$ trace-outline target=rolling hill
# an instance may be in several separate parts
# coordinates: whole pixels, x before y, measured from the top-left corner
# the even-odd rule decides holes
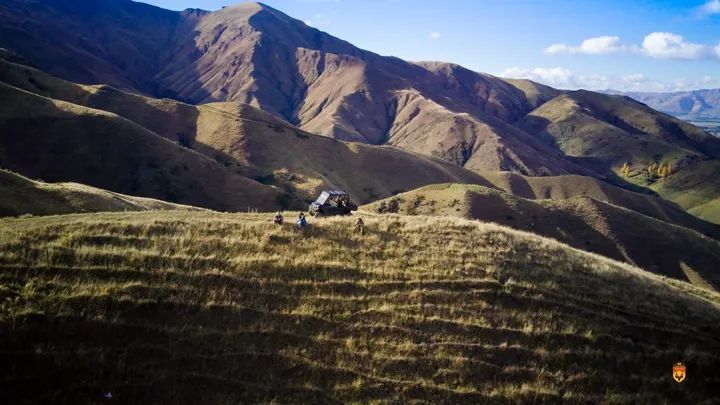
[[[717,174],[720,163],[720,140],[708,134],[701,129],[668,115],[659,113],[642,104],[623,96],[611,96],[585,91],[577,91],[563,94],[547,102],[530,113],[518,123],[520,127],[564,151],[566,155],[581,160],[586,167],[593,167],[598,172],[612,172],[620,176],[622,164],[630,164],[630,173],[622,179],[629,183],[655,191],[664,198],[677,203],[686,210],[693,210],[704,219],[717,222],[717,211],[699,208],[717,206],[720,193],[720,178]],[[662,179],[647,169],[651,164],[672,166],[672,170],[667,178]]]
[[[697,216],[690,215],[676,204],[669,202],[655,194],[643,192],[634,192],[593,178],[573,175],[549,177],[529,177],[509,172],[482,172],[482,177],[493,186],[513,195],[527,199],[542,199],[563,200],[576,197],[586,196],[599,201],[628,209],[659,220],[695,230],[703,234],[720,240],[718,221],[713,221],[709,218],[705,220],[697,218],[703,216],[702,213],[692,213]],[[702,200],[707,199],[712,200],[712,194],[706,191],[705,195],[697,199]],[[691,186],[697,190],[702,190],[703,185],[698,183]],[[669,184],[669,179],[658,184]],[[708,215],[713,210],[708,210]]]
[[[28,176],[53,181],[74,181],[121,193],[150,197],[219,210],[238,211],[251,209],[271,210],[284,207],[305,207],[305,200],[314,199],[322,188],[344,188],[359,202],[367,202],[406,190],[438,182],[464,182],[484,184],[484,179],[478,175],[440,160],[402,151],[394,148],[342,142],[302,131],[272,115],[244,104],[232,103],[216,103],[194,106],[167,99],[154,99],[120,91],[105,85],[85,86],[58,79],[34,68],[0,58],[0,91],[7,103],[0,106],[0,167],[11,169]]]
[[[33,0],[8,0],[0,9],[0,34],[0,45],[18,53],[37,66],[61,77],[89,84],[103,83],[152,96],[167,96],[193,103],[234,101],[249,104],[274,114],[305,130],[338,139],[398,146],[408,150],[444,159],[457,165],[476,170],[511,170],[533,175],[577,173],[590,174],[588,170],[565,158],[561,153],[510,124],[522,117],[544,99],[495,77],[476,73],[457,65],[433,62],[409,63],[396,58],[379,56],[324,33],[265,5],[250,3],[227,7],[215,12],[196,10],[174,12],[119,0],[109,0],[99,3],[84,1],[68,3],[52,1],[41,4]],[[91,67],[69,74],[75,68],[64,61],[92,59]],[[104,23],[88,23],[88,14]],[[142,17],[131,21],[125,20],[136,13]],[[131,68],[118,71],[117,67],[133,64]]]
[[[0,57],[0,81],[26,97],[33,95],[105,112],[127,120],[174,143],[165,145],[172,150],[184,153],[191,149],[213,160],[232,180],[245,185],[243,190],[222,192],[210,198],[200,195],[191,204],[220,210],[271,209],[284,206],[302,207],[301,200],[313,199],[322,188],[336,188],[348,190],[358,202],[365,203],[429,184],[451,182],[470,183],[496,187],[521,197],[563,199],[574,196],[586,195],[669,222],[694,229],[707,235],[716,235],[716,231],[703,222],[694,220],[672,205],[651,196],[631,192],[591,177],[577,176],[527,177],[516,174],[480,171],[473,173],[440,161],[386,147],[344,143],[306,133],[269,114],[243,104],[231,103],[217,103],[195,106],[167,99],[155,99],[121,91],[105,85],[89,86],[67,82],[6,57]],[[59,162],[49,153],[45,168],[26,173],[31,176],[57,181],[78,181],[119,192],[137,194],[137,190],[109,183],[105,178],[115,178],[112,166],[93,170],[103,178],[89,178],[87,173],[67,173],[52,168]],[[174,194],[152,191],[142,195],[190,204],[188,198],[179,201]],[[710,189],[693,201],[688,200],[689,192],[681,195],[690,204],[712,200],[714,192]],[[71,165],[59,164],[67,169],[86,160],[102,160],[95,156],[82,157],[82,148]],[[706,204],[697,215],[713,217],[717,210]],[[688,185],[696,191],[711,183],[702,181],[707,175]],[[11,164],[14,170],[25,171],[29,162],[24,159]],[[97,142],[98,137],[88,134],[89,143]],[[35,153],[41,145],[32,145],[31,152]],[[671,185],[672,177],[659,184]],[[205,172],[191,172],[201,178]],[[20,157],[28,151],[16,150]],[[195,193],[191,185],[185,193]],[[153,150],[145,149],[145,153],[154,154]],[[120,173],[120,179],[128,173]]]
[[[714,235],[718,232],[701,221],[696,221],[673,206],[651,196],[630,192],[593,178],[580,176],[526,177],[511,173],[483,172],[471,173],[440,161],[384,147],[339,142],[305,133],[275,117],[246,105],[233,103],[216,103],[194,106],[167,99],[156,99],[120,91],[105,85],[92,86],[80,85],[56,78],[32,67],[0,58],[0,81],[28,97],[22,90],[43,97],[114,114],[173,142],[169,149],[178,150],[190,148],[210,158],[248,186],[242,197],[229,193],[222,194],[227,201],[223,205],[195,199],[194,204],[216,209],[242,210],[248,207],[271,209],[277,201],[292,205],[292,201],[313,199],[322,188],[338,188],[348,190],[358,202],[364,203],[428,184],[450,182],[470,183],[496,187],[521,197],[563,199],[574,196],[587,195],[669,222],[695,229],[707,235]],[[59,181],[79,181],[127,193],[134,190],[119,188],[102,180],[67,174],[49,168],[29,175]],[[157,193],[149,196],[175,201],[173,195]],[[26,170],[24,159],[13,166],[15,170]],[[110,167],[100,174],[113,178]],[[53,156],[48,155],[48,166],[54,165]],[[254,204],[256,200],[264,199],[266,204]],[[87,158],[73,159],[76,164]],[[275,196],[263,194],[276,192]],[[693,184],[698,190],[701,184]]]
[[[265,216],[205,213],[138,213],[81,215],[0,221],[0,354],[6,372],[0,375],[4,398],[12,402],[105,402],[109,392],[113,402],[180,403],[296,402],[301,403],[377,402],[488,403],[551,402],[595,403],[605,401],[621,403],[701,402],[712,400],[720,375],[716,366],[720,360],[720,297],[715,293],[570,248],[554,241],[492,225],[452,218],[396,217],[367,218],[367,232],[363,237],[352,232],[352,219],[322,219],[305,235],[271,225]],[[671,365],[680,360],[686,362],[690,376],[681,386],[671,380]]]
[[[716,222],[717,178],[705,177],[702,183],[693,182],[720,158],[720,141],[691,125],[662,114],[628,98],[584,91],[565,92],[525,80],[506,80],[443,62],[410,62],[365,51],[260,3],[239,4],[213,12],[194,9],[176,12],[124,0],[76,1],[6,0],[0,6],[0,44],[36,66],[58,76],[87,84],[103,84],[153,97],[172,97],[192,104],[226,102],[248,104],[278,117],[273,126],[280,126],[279,120],[313,133],[340,140],[379,145],[390,145],[412,152],[441,159],[476,172],[504,170],[532,176],[579,174],[652,189],[702,217]],[[212,112],[167,105],[190,117],[182,124],[176,120],[166,129],[162,124],[167,112],[157,102],[140,117],[130,111],[112,111],[135,122],[143,117],[145,127],[171,139],[196,137],[193,117],[211,117]],[[675,163],[677,178],[665,187],[643,177],[642,169],[651,163]],[[328,170],[314,171],[313,180],[299,188],[306,196],[321,177],[332,177]],[[66,100],[78,104],[100,103],[108,88],[98,87],[88,103]],[[627,161],[633,165],[633,176],[618,180],[619,167]],[[243,173],[266,180],[277,169],[271,166],[256,173]],[[373,186],[359,198],[363,200],[384,195]],[[113,95],[94,108],[114,109]],[[682,194],[695,195],[691,205],[673,196]],[[231,153],[226,161],[233,166],[236,153]],[[207,137],[217,137],[223,124]],[[215,139],[223,147],[234,143]],[[341,183],[338,179],[324,178],[328,183]]]
[[[600,201],[583,194],[561,200],[529,200],[493,189],[476,185],[446,184],[428,186],[361,207],[364,211],[416,215],[451,216],[497,223],[552,238],[574,247],[633,264],[648,271],[683,280],[714,290],[720,289],[720,273],[717,266],[720,261],[720,241],[703,235],[696,231],[667,223],[609,203]],[[718,227],[699,221],[703,227],[718,236]]]
[[[58,183],[52,184],[32,180],[17,174],[0,169],[0,217],[8,216],[33,215],[53,215],[88,212],[139,211],[176,210],[198,211],[202,209],[194,207],[178,205],[158,200],[128,196],[75,183]]]
[[[242,210],[248,207],[274,209],[282,193],[230,171],[223,165],[196,152],[171,142],[132,122],[114,114],[44,97],[24,91],[0,82],[0,96],[4,101],[0,114],[0,166],[34,178],[41,178],[50,182],[73,181],[125,194],[161,199],[168,201],[223,210]]]

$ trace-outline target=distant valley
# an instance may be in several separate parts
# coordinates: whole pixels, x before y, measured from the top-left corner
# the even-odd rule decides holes
[[[628,92],[608,91],[608,93],[625,95],[648,105],[653,108],[687,121],[704,129],[713,135],[720,136],[720,89],[705,89],[701,90],[672,92]]]

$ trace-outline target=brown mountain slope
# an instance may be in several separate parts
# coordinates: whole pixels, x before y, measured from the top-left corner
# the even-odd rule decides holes
[[[180,205],[152,199],[128,196],[76,183],[60,183],[52,184],[31,180],[15,173],[0,169],[0,216],[16,216],[25,214],[36,215],[50,215],[91,212],[169,210],[196,211],[201,209],[189,206]]]
[[[603,178],[616,175],[620,162],[633,162],[633,173],[627,180],[643,187],[650,187],[689,210],[708,219],[717,218],[718,179],[694,182],[709,171],[693,164],[718,157],[718,141],[707,138],[698,129],[623,98],[582,91],[566,93],[528,81],[498,79],[451,64],[436,62],[411,63],[362,50],[257,2],[227,7],[213,13],[194,9],[179,13],[119,0],[70,2],[25,0],[5,0],[0,8],[0,43],[25,57],[32,63],[66,77],[93,83],[102,82],[156,96],[168,95],[192,102],[236,101],[256,106],[308,131],[338,139],[388,145],[439,158],[474,171],[507,170],[529,175],[583,174]],[[670,189],[643,179],[641,169],[653,160],[672,162],[692,176],[666,182]],[[185,128],[193,128],[192,119],[188,125],[175,124],[169,139],[191,138]],[[86,60],[85,68],[74,76],[67,73]],[[160,119],[154,131],[168,135]],[[702,196],[686,201],[685,195]]]
[[[338,188],[348,190],[358,202],[366,202],[432,183],[452,181],[487,184],[479,175],[442,161],[386,147],[345,143],[301,131],[272,115],[246,105],[223,103],[194,106],[170,100],[159,100],[119,91],[107,86],[83,86],[61,80],[30,67],[0,60],[0,82],[5,82],[9,101],[16,97],[22,100],[13,107],[4,104],[0,110],[7,118],[0,126],[8,131],[0,140],[10,142],[10,129],[20,131],[18,120],[23,116],[42,115],[46,105],[59,104],[76,107],[80,111],[92,111],[108,120],[130,126],[145,138],[157,138],[152,144],[166,145],[166,152],[145,148],[142,154],[161,155],[181,153],[204,158],[232,178],[222,183],[237,183],[245,189],[221,192],[204,203],[202,191],[192,204],[216,209],[241,210],[252,208],[270,209],[287,204],[298,206],[297,200],[313,199],[322,188]],[[74,123],[69,115],[65,123],[47,116],[44,131],[60,131],[62,126],[78,125],[72,132],[83,134],[90,145],[73,150],[72,165],[52,173],[51,167],[63,164],[57,154],[44,152],[43,145],[29,144],[26,151],[16,150],[19,157],[39,153],[43,156],[42,168],[32,166],[24,159],[0,160],[0,165],[34,176],[54,181],[78,181],[124,193],[138,192],[107,180],[116,178],[115,170],[122,172],[119,177],[128,176],[136,169],[105,166],[94,170],[94,174],[68,172],[73,165],[82,167],[88,159],[102,161],[104,152],[97,136],[107,137],[112,128],[84,127],[84,119],[82,113]],[[205,171],[183,174],[184,181],[204,181]],[[160,193],[156,194],[141,194],[179,202],[173,194]],[[82,157],[89,148],[94,148],[96,156]],[[180,147],[175,143],[194,149],[199,155]],[[158,181],[172,182],[159,174]],[[24,105],[26,99],[32,99],[36,102]],[[159,135],[174,142],[159,140]],[[212,175],[217,180],[224,176]],[[12,137],[20,137],[17,131]],[[58,139],[65,135],[57,133]]]
[[[113,114],[39,96],[0,82],[0,97],[4,101],[0,111],[0,166],[19,172],[27,176],[52,181],[74,181],[126,194],[156,198],[169,201],[224,210],[243,210],[249,207],[268,209],[274,209],[283,193],[270,187],[255,182],[229,170],[223,165],[198,153],[175,144],[128,120]]]
[[[524,79],[510,79],[504,78],[503,80],[513,85],[525,94],[526,99],[534,109],[548,101],[564,93],[564,91],[558,90],[545,85]]]
[[[137,2],[122,0],[5,0],[0,3],[0,46],[15,51],[33,63],[60,77],[79,82],[94,83],[110,83],[117,87],[151,93],[157,89],[152,76],[158,67],[158,55],[162,54],[182,18],[178,13]]]
[[[385,143],[440,158],[471,169],[493,169],[504,168],[530,174],[582,172],[559,153],[507,124],[532,109],[523,92],[501,80],[447,64],[425,64],[429,69],[394,58],[380,57],[312,28],[273,9],[259,4],[242,4],[208,14],[199,19],[188,34],[179,36],[173,52],[177,59],[169,61],[157,77],[164,88],[181,90],[178,97],[196,102],[233,100],[247,103],[278,115],[306,130],[339,139],[375,144]]]
[[[491,184],[520,197],[564,199],[580,195],[586,195],[640,212],[653,217],[697,230],[707,235],[718,235],[717,228],[696,219],[654,197],[630,192],[589,177],[571,176],[530,178],[511,173],[481,172],[481,177],[425,157],[403,154],[397,151],[357,144],[347,147],[342,143],[303,133],[274,116],[246,106],[228,103],[193,106],[167,99],[159,100],[119,91],[107,86],[83,86],[61,80],[36,69],[0,59],[0,81],[45,96],[112,112],[141,125],[164,137],[194,149],[247,177],[276,185],[302,199],[311,199],[324,187],[348,189],[359,202],[366,202],[434,182],[470,182],[487,186]]]
[[[179,13],[119,0],[73,2],[21,0],[8,0],[0,6],[0,27],[8,34],[0,37],[0,44],[22,54],[34,63],[60,75],[88,82],[101,82],[154,95],[169,95],[192,102],[238,101],[256,106],[308,131],[343,140],[392,145],[423,154],[437,157],[472,170],[509,170],[531,175],[574,173],[602,177],[611,174],[607,162],[597,162],[597,144],[585,149],[574,142],[568,147],[527,135],[526,129],[536,134],[538,123],[513,125],[530,111],[562,95],[556,90],[529,81],[500,79],[470,71],[458,65],[436,62],[409,63],[396,58],[379,56],[317,30],[274,9],[258,3],[241,4],[213,12],[190,10]],[[625,111],[614,108],[611,97],[592,93],[593,117],[602,131],[621,122],[652,132],[681,133],[664,137],[665,146],[706,150],[705,140],[693,139],[695,128],[683,125],[671,127],[624,120]],[[67,76],[68,60],[92,60],[79,76]],[[644,147],[643,139],[630,138],[617,147],[632,153]],[[565,135],[582,138],[586,135],[571,128]],[[104,39],[98,46],[75,46]],[[646,115],[657,121],[654,111],[647,109]],[[568,160],[562,152],[581,159]]]
[[[593,178],[574,175],[551,177],[528,177],[508,172],[482,172],[483,178],[496,187],[516,196],[528,199],[542,199],[563,200],[577,197],[586,196],[602,202],[625,208],[662,221],[695,230],[707,236],[720,240],[720,226],[691,215],[677,206],[655,195],[633,192]]]
[[[599,158],[614,166],[622,162],[630,162],[642,167],[658,160],[672,160],[677,168],[693,159],[706,158],[720,158],[720,140],[708,134],[701,129],[670,116],[656,111],[627,97],[607,95],[582,90],[573,92],[567,92],[549,101],[530,113],[519,123],[520,127],[531,133],[556,143],[568,156]]]
[[[377,212],[393,205],[392,200],[399,202],[399,214],[448,215],[497,223],[556,239],[575,247],[636,265],[652,272],[691,282],[697,285],[717,290],[720,286],[720,242],[692,230],[667,223],[632,211],[585,196],[572,197],[566,200],[528,200],[482,186],[454,184],[428,186],[361,207],[366,211]]]
[[[321,32],[266,6],[254,3],[228,7],[213,13],[189,11],[165,19],[175,24],[156,24],[154,30],[163,31],[162,35],[126,34],[134,26],[116,17],[107,17],[105,25],[88,25],[80,8],[98,18],[106,13],[123,16],[138,12],[149,18],[163,14],[158,10],[122,6],[122,0],[109,1],[115,5],[95,6],[86,2],[61,5],[54,1],[40,6],[32,0],[10,0],[0,6],[0,23],[14,39],[0,39],[0,44],[18,52],[37,65],[59,75],[87,83],[105,83],[154,95],[169,95],[192,102],[233,101],[247,103],[273,113],[306,130],[339,139],[375,144],[386,143],[440,158],[471,169],[508,169],[530,174],[586,173],[583,169],[564,158],[562,154],[509,125],[534,107],[523,92],[501,80],[448,64],[425,64],[429,69],[396,58],[382,57]],[[147,48],[157,56],[154,64],[135,63],[133,70],[117,72],[118,78],[88,73],[77,76],[65,75],[65,60],[112,59],[108,64],[125,63],[119,51],[108,52],[90,47],[86,55],[58,56],[77,52],[74,42],[98,37],[107,37],[108,47],[116,40],[128,43],[126,51],[130,55],[148,39],[157,44]],[[138,77],[152,81],[152,85],[143,82],[133,86],[129,82]],[[51,45],[59,50],[44,55],[42,48]],[[45,36],[62,39],[45,43]],[[34,23],[25,28],[23,20],[30,20]],[[54,31],[64,31],[62,35],[52,36]],[[34,52],[25,51],[34,43]],[[156,50],[159,43],[166,51]]]

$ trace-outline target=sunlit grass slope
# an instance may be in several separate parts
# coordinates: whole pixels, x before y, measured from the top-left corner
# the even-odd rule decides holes
[[[0,169],[0,216],[39,215],[65,214],[70,213],[94,212],[135,211],[162,210],[200,210],[199,208],[174,204],[158,200],[128,196],[76,183],[47,183],[26,178],[18,174]]]
[[[720,380],[720,296],[686,283],[666,279],[529,234],[462,219],[419,217],[366,217],[366,235],[352,233],[352,218],[318,220],[307,234],[273,226],[265,215],[166,212],[127,214],[93,214],[0,221],[0,349],[2,389],[10,403],[34,402],[101,403],[109,391],[117,403],[233,403],[248,402],[309,403],[366,402],[477,403],[533,402],[695,403],[710,398]],[[688,380],[680,386],[671,380],[671,365],[680,359],[688,365]]]
[[[720,191],[720,141],[703,130],[688,123],[659,112],[626,97],[608,96],[582,90],[563,94],[542,105],[522,119],[519,124],[523,129],[557,146],[568,156],[576,157],[600,172],[613,173],[632,185],[651,189],[664,199],[674,202],[702,219],[718,223],[718,195]],[[648,174],[647,169],[650,164],[672,164],[671,173],[665,181]],[[622,176],[621,167],[626,163],[630,165],[628,176]]]
[[[720,289],[720,243],[717,239],[720,235],[713,225],[706,223],[697,230],[705,229],[712,238],[691,229],[671,224],[615,205],[582,195],[560,200],[543,199],[529,200],[483,186],[460,184],[440,184],[427,186],[361,207],[370,212],[395,212],[408,215],[437,215],[479,220],[498,224],[552,238],[577,248],[629,263],[651,272],[691,282],[697,285],[716,290]],[[390,208],[395,203],[397,210]]]

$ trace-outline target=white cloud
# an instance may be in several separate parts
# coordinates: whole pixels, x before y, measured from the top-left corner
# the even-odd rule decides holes
[[[644,38],[642,46],[642,52],[651,57],[657,58],[680,59],[700,59],[709,55],[707,47],[703,45],[686,41],[682,36],[667,32],[653,32]]]
[[[564,88],[577,88],[576,79],[570,70],[562,67],[546,68],[541,67],[531,68],[512,67],[502,72],[500,76],[504,77],[528,79],[552,86]]]
[[[433,31],[432,33],[431,31],[429,35],[432,40],[436,40],[440,39],[441,35],[440,32]]]
[[[665,82],[652,79],[641,73],[633,73],[617,76],[611,76],[592,74],[578,74],[564,67],[545,68],[541,67],[527,68],[514,67],[505,70],[499,76],[503,77],[528,79],[561,89],[574,89],[605,90],[609,89],[623,91],[643,91],[662,92],[691,90],[703,88],[720,88],[720,79],[708,76],[698,79],[690,80],[679,78],[671,82]]]
[[[624,75],[620,78],[625,82],[630,83],[635,83],[645,81],[645,75],[641,73],[633,73],[635,74],[630,74]]]
[[[579,46],[571,46],[564,44],[554,44],[546,48],[544,51],[547,54],[569,53],[574,54],[578,53],[587,54],[603,54],[626,51],[630,48],[624,44],[623,45],[619,36],[602,36],[585,39]]]
[[[720,14],[720,0],[709,0],[697,9],[697,13],[698,17],[704,17],[715,14]]]
[[[579,46],[572,46],[564,44],[553,44],[543,51],[547,54],[558,54],[562,53],[575,54],[604,54],[624,52],[629,52],[662,59],[674,59],[695,60],[709,58],[720,58],[720,44],[714,47],[710,45],[699,44],[687,41],[683,36],[669,32],[654,32],[645,36],[641,45],[629,44],[623,44],[619,36],[603,36],[585,39]],[[718,0],[720,8],[720,0]]]

